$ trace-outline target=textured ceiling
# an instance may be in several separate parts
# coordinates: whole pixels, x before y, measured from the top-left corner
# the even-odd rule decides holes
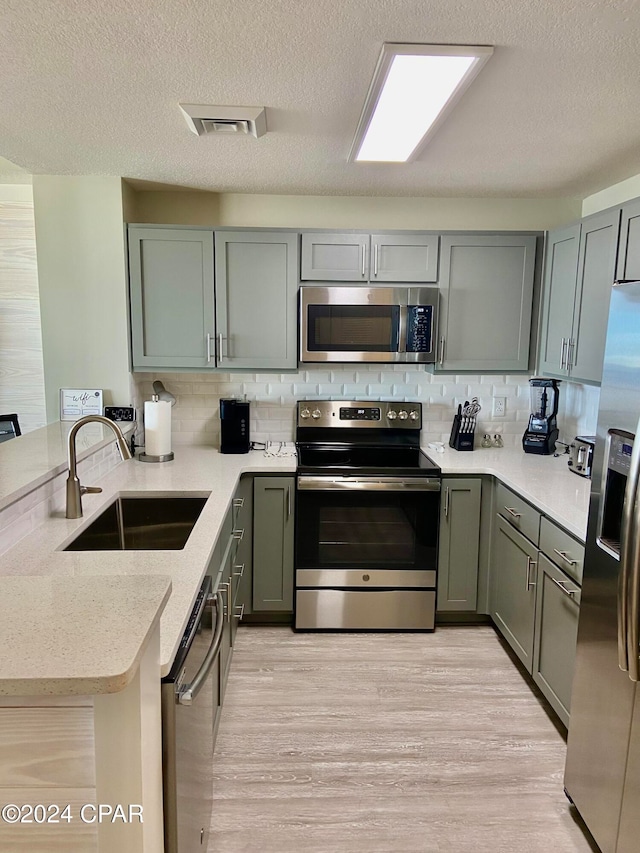
[[[494,196],[583,196],[640,171],[640,64],[637,60],[640,37],[639,0],[311,0],[71,0],[3,0],[0,34],[0,154],[35,174],[103,174],[226,192],[361,195]],[[448,121],[413,164],[347,164],[346,159],[382,41],[494,44],[496,51]],[[264,138],[196,137],[186,127],[177,103],[266,105],[269,132]]]

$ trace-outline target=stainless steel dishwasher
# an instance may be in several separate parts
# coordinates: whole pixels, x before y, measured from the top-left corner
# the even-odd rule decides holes
[[[211,595],[211,577],[206,577],[200,589],[170,673],[162,681],[163,782],[165,853],[201,853],[206,852],[212,809],[214,731],[220,706],[220,653],[223,625],[223,600],[221,594]]]

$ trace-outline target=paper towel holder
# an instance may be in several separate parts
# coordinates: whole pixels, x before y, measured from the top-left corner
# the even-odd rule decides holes
[[[167,454],[156,455],[152,455],[142,452],[138,455],[137,459],[142,462],[153,463],[172,461],[174,458],[174,453],[172,451]],[[152,400],[157,401],[160,399],[158,394],[152,394]],[[154,384],[154,391],[155,389],[155,382]]]

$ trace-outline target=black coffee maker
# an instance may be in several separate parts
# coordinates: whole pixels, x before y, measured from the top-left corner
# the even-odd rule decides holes
[[[522,440],[524,452],[541,455],[550,455],[554,453],[559,432],[557,426],[557,416],[559,400],[559,380],[534,377],[530,379],[531,411],[527,430],[525,432]]]
[[[237,454],[250,452],[250,402],[236,399],[220,399],[221,440],[220,453]]]

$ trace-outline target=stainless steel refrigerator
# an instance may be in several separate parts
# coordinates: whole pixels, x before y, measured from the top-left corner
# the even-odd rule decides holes
[[[572,695],[565,782],[566,795],[573,801],[603,853],[636,853],[640,848],[640,700],[637,684],[639,678],[640,582],[640,499],[638,492],[640,460],[640,282],[617,283],[612,290],[598,422],[579,625],[576,665]]]

